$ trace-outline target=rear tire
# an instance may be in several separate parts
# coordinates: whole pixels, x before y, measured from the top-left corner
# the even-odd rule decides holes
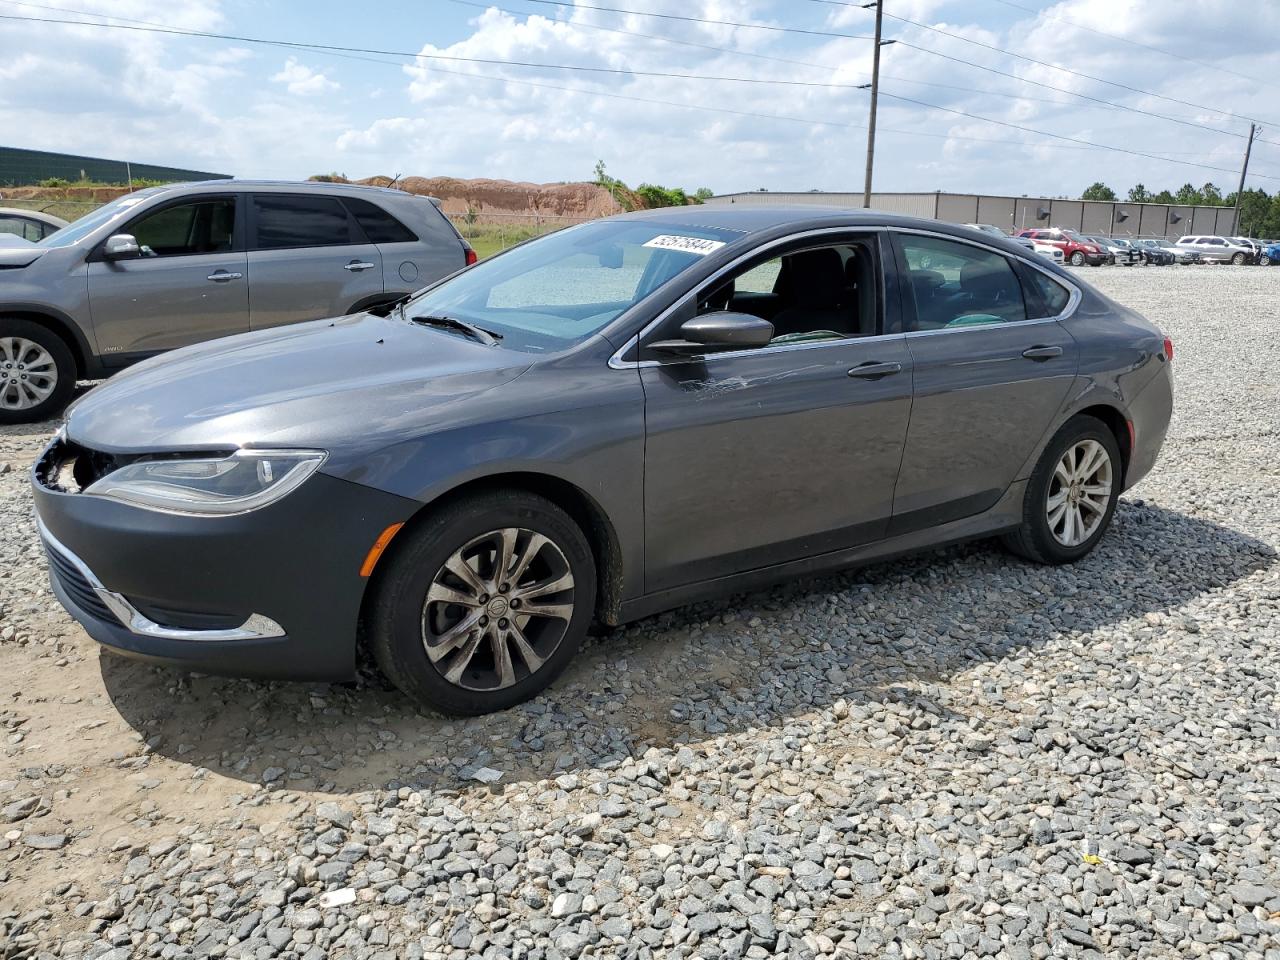
[[[1259,259],[1259,264],[1263,266],[1269,266],[1272,262],[1269,256],[1264,255]]]
[[[0,317],[0,424],[30,423],[53,418],[65,408],[74,390],[77,374],[75,359],[64,341],[51,329],[21,317]]]
[[[1122,483],[1122,462],[1116,438],[1105,424],[1091,416],[1077,415],[1061,427],[1046,447],[1028,483],[1024,496],[1022,525],[1002,539],[1006,547],[1018,555],[1042,564],[1058,565],[1076,561],[1091,552],[1108,529],[1115,510]]]
[[[540,693],[561,673],[578,649],[592,619],[597,585],[592,549],[581,529],[565,512],[545,498],[518,490],[473,495],[442,507],[396,542],[376,585],[367,625],[370,647],[381,670],[396,687],[423,706],[452,715],[477,715],[509,708]]]

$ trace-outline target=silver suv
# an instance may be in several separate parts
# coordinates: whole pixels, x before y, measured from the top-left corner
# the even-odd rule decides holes
[[[1229,238],[1218,236],[1205,236],[1192,235],[1179,238],[1174,246],[1180,248],[1188,248],[1199,253],[1203,262],[1228,263],[1239,265],[1255,262],[1257,254],[1252,247]]]
[[[158,187],[129,194],[103,206],[35,244],[0,247],[0,423],[30,422],[55,415],[67,404],[77,379],[100,379],[140,359],[200,341],[302,321],[346,315],[384,306],[475,261],[475,254],[430,199],[395,190],[338,184],[225,180]]]

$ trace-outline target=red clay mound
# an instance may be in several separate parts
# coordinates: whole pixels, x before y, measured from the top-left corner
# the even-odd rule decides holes
[[[397,180],[393,187],[415,194],[432,196],[441,200],[444,212],[451,214],[465,214],[469,208],[481,216],[486,214],[507,216],[593,218],[607,216],[623,211],[623,206],[602,187],[589,183],[541,184],[488,179],[462,179],[446,177],[427,178],[411,176]],[[390,178],[379,176],[354,181],[364,185],[385,186],[391,184]],[[640,198],[629,192],[627,198],[632,209],[646,206]]]

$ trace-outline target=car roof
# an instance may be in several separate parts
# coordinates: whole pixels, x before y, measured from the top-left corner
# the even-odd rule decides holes
[[[358,184],[317,181],[300,181],[253,179],[216,179],[165,184],[158,186],[156,191],[197,190],[204,192],[234,192],[248,190],[259,192],[309,192],[323,193],[328,192],[345,195],[366,193],[399,197],[416,197],[436,203],[436,198],[392,188]]]
[[[5,207],[0,207],[0,216],[19,217],[26,217],[46,224],[62,227],[68,222],[54,215],[39,211],[25,208]]]
[[[755,206],[747,205],[695,204],[681,207],[666,207],[620,214],[610,219],[637,221],[659,221],[674,226],[716,228],[751,234],[771,231],[779,228],[800,229],[848,226],[853,228],[891,226],[947,233],[963,239],[972,239],[974,231],[965,225],[898,214],[872,209],[807,204]]]

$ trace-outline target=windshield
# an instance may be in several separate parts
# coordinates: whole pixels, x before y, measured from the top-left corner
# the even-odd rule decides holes
[[[37,245],[45,247],[64,247],[72,245],[110,221],[121,219],[140,203],[157,191],[153,188],[128,194],[108,203],[81,217],[62,228],[38,241]]]
[[[463,321],[502,337],[504,347],[535,351],[558,350],[591,336],[639,301],[706,256],[744,236],[737,231],[652,221],[604,220],[569,228],[520,246],[465,271],[408,302],[404,311],[406,317],[442,317]]]

